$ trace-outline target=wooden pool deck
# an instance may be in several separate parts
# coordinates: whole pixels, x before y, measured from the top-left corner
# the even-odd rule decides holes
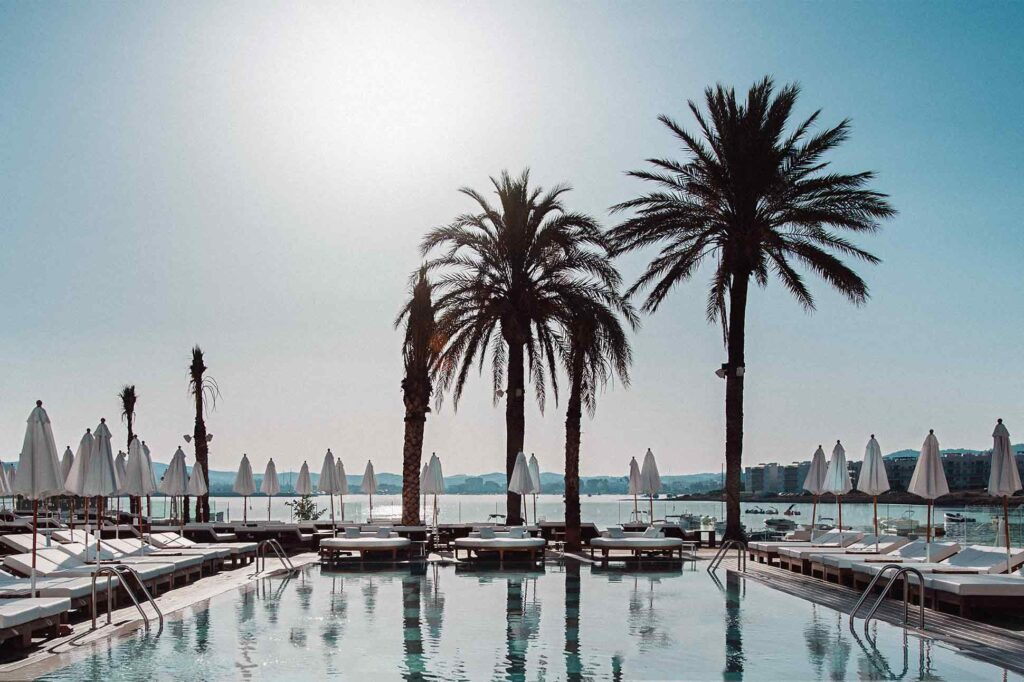
[[[913,632],[950,645],[971,656],[1024,675],[1024,633],[983,622],[925,609],[925,631],[910,628]],[[721,571],[728,570],[788,594],[849,614],[861,596],[862,592],[773,566],[747,561],[745,573],[737,571],[737,558],[734,553],[722,563]],[[876,613],[876,618],[894,625],[903,625],[903,606],[901,600],[887,599]],[[916,623],[917,607],[912,605],[910,613],[911,621]],[[860,616],[867,613],[873,600],[869,600],[861,609]],[[702,557],[709,560],[715,554],[711,550],[701,552]],[[862,632],[863,622],[859,616],[855,623],[858,633]]]

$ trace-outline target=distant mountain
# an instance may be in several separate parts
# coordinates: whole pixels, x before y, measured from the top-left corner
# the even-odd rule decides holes
[[[991,448],[983,450],[977,450],[966,448],[949,448],[940,450],[940,455],[944,455],[954,453],[974,454],[991,453]],[[897,458],[908,457],[915,458],[920,454],[918,450],[910,449],[905,449],[886,454],[883,458]],[[1024,443],[1011,445],[1011,450],[1015,453],[1019,453],[1024,452]]]

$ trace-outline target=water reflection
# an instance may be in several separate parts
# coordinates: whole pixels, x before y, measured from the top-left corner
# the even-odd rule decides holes
[[[438,642],[441,637],[444,613],[445,598],[440,589],[439,570],[437,564],[432,564],[430,576],[427,580],[427,588],[424,594],[424,609],[427,628],[431,641]]]
[[[581,590],[580,563],[571,560],[565,566],[565,598],[564,603],[565,617],[564,621],[565,635],[565,661],[567,680],[583,680],[583,669],[580,651],[580,618]]]
[[[744,657],[742,636],[741,605],[741,594],[743,587],[743,581],[737,574],[729,571],[726,578],[725,603],[725,668],[723,672],[723,678],[727,680],[742,680],[744,669]]]
[[[409,575],[402,578],[403,635],[404,665],[403,678],[407,680],[423,680],[424,667],[424,652],[421,625],[421,600],[422,586],[420,576]]]
[[[520,636],[523,625],[523,578],[519,576],[508,576],[506,586],[506,679],[512,682],[521,682],[526,679],[526,654],[528,643],[527,639]]]

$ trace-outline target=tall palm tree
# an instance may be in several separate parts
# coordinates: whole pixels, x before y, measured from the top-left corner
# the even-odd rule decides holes
[[[134,385],[129,385],[125,384],[122,388],[118,395],[121,405],[121,413],[122,419],[126,422],[128,435],[126,452],[129,451],[134,435],[133,427],[135,416],[135,407],[138,396]],[[130,513],[135,514],[139,512],[138,506],[141,501],[137,498],[130,498],[129,502],[130,506]]]
[[[216,400],[220,393],[216,380],[204,374],[207,370],[202,349],[197,344],[192,350],[192,361],[189,368],[189,390],[194,400],[195,408],[195,418],[193,438],[197,464],[201,465],[207,488],[209,489],[208,440],[205,422],[206,409],[215,408]],[[201,522],[209,522],[209,493],[196,499],[196,521]],[[185,506],[185,514],[187,515],[188,502],[186,497]]]
[[[540,408],[544,408],[546,383],[549,376],[556,401],[557,316],[564,310],[567,298],[586,290],[593,279],[612,287],[617,274],[603,254],[605,238],[595,221],[587,215],[566,210],[560,198],[571,189],[563,184],[546,191],[530,187],[528,170],[514,179],[507,171],[491,181],[499,200],[496,207],[471,187],[459,190],[475,202],[479,211],[458,216],[451,224],[432,229],[423,240],[422,253],[439,252],[426,266],[429,272],[440,270],[434,286],[442,293],[435,304],[442,314],[437,324],[447,340],[436,371],[436,387],[441,395],[450,388],[456,408],[474,363],[481,369],[489,352],[495,400],[506,398],[506,475],[511,477],[517,453],[522,450],[525,436],[525,387],[529,376]],[[507,495],[507,522],[515,525],[522,521],[519,495]]]
[[[613,211],[636,211],[611,232],[617,254],[657,244],[662,248],[627,294],[649,289],[642,309],[654,312],[674,286],[692,278],[702,263],[714,265],[705,309],[708,321],[721,324],[728,357],[722,373],[726,375],[726,456],[727,538],[742,538],[739,504],[743,427],[745,317],[750,281],[764,288],[773,273],[805,309],[814,310],[814,299],[797,267],[817,275],[857,305],[867,302],[868,286],[841,258],[847,257],[874,264],[880,259],[854,245],[840,232],[871,233],[879,229],[880,221],[896,214],[885,195],[868,189],[874,173],[843,174],[830,171],[825,156],[849,138],[849,121],[813,132],[820,110],[787,132],[787,127],[800,87],[788,84],[777,92],[769,77],[751,87],[745,101],[737,100],[735,91],[719,85],[705,90],[705,112],[692,101],[688,104],[700,131],[692,135],[667,116],[659,117],[681,143],[688,160],[648,159],[654,169],[631,172],[633,176],[656,186],[648,193],[613,207]]]
[[[405,335],[403,345],[403,355],[405,374],[402,383],[405,412],[403,455],[402,521],[404,525],[419,525],[420,464],[422,458],[423,440],[426,416],[430,409],[430,400],[432,393],[431,371],[444,342],[437,333],[434,307],[431,296],[431,285],[424,267],[419,270],[419,275],[412,288],[412,295],[400,312],[395,322],[396,328],[405,320]]]
[[[615,290],[597,287],[589,296],[574,297],[569,307],[560,348],[570,387],[566,418],[565,471],[565,490],[566,548],[571,551],[579,551],[581,516],[579,490],[579,470],[581,435],[581,420],[583,407],[592,417],[596,409],[597,394],[616,374],[624,386],[629,385],[629,368],[632,358],[629,340],[619,318],[621,314],[633,328],[638,322],[631,306],[620,298]]]

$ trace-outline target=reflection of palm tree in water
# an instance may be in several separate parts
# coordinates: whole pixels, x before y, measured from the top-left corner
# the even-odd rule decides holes
[[[379,589],[372,575],[368,575],[363,579],[362,592],[364,599],[364,603],[366,614],[372,618],[375,611],[376,599]]]
[[[252,657],[257,645],[257,639],[255,623],[255,607],[258,596],[259,583],[257,583],[255,589],[243,591],[241,602],[236,610],[238,641],[237,647],[238,655],[235,666],[241,679],[251,679],[253,670],[258,667]],[[269,619],[276,622],[276,610]]]
[[[744,659],[742,639],[742,626],[740,609],[741,601],[741,579],[735,573],[729,572],[726,579],[725,624],[726,645],[725,656],[725,668],[723,674],[723,679],[730,680],[742,680],[744,669]]]
[[[209,600],[204,600],[193,605],[192,610],[195,615],[195,652],[202,655],[208,651],[210,624]]]
[[[809,656],[809,662],[814,666],[816,673],[815,677],[821,679],[828,646],[829,628],[821,621],[817,604],[812,603],[812,610],[810,623],[805,627],[803,632]]]
[[[523,578],[519,576],[509,576],[507,580],[506,607],[506,679],[512,682],[523,682],[526,678],[525,669],[526,653],[528,642],[526,638],[522,636],[523,614]]]
[[[835,680],[844,680],[846,677],[846,670],[852,650],[852,645],[843,637],[842,624],[842,612],[835,611],[836,622],[835,639],[828,647],[829,673],[830,679]]]
[[[403,623],[403,635],[404,663],[403,678],[407,680],[422,680],[425,661],[421,625],[421,580],[419,576],[407,575],[402,577]]]
[[[583,679],[580,651],[580,608],[581,596],[580,563],[568,559],[565,566],[565,660],[567,680],[579,680]]]

